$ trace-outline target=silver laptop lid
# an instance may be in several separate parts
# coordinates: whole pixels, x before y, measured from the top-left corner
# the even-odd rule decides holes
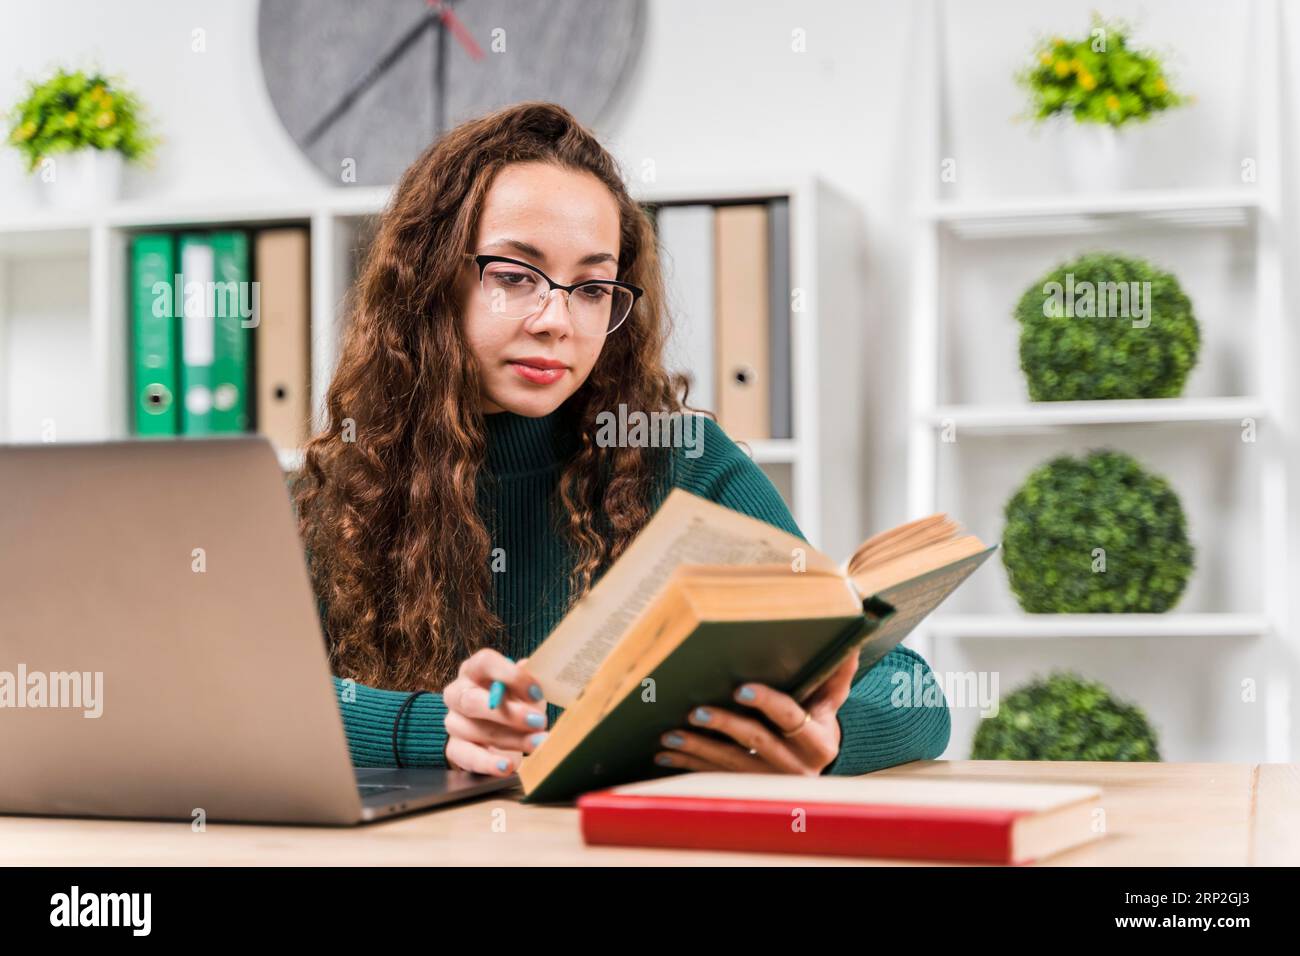
[[[269,443],[261,437],[0,446],[0,812],[191,819],[200,811],[209,819],[351,823],[360,817],[360,803],[284,474]]]

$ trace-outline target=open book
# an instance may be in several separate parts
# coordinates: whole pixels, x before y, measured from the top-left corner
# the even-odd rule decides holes
[[[685,726],[688,712],[698,704],[738,708],[731,695],[742,682],[764,683],[804,702],[855,649],[861,650],[854,683],[894,647],[995,550],[942,515],[935,515],[874,535],[841,566],[793,534],[676,488],[619,558],[526,661],[549,702],[566,708],[541,746],[525,758],[518,771],[527,801],[567,800],[590,790],[677,772],[654,764],[661,733]]]

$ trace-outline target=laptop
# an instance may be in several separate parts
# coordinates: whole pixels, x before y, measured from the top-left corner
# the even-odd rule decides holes
[[[272,446],[263,437],[238,437],[0,446],[0,813],[160,819],[347,825],[462,801],[518,785],[517,778],[432,769],[353,769],[316,605],[284,475]]]

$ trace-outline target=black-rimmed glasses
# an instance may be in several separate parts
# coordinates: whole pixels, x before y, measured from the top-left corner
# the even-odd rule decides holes
[[[619,327],[626,319],[643,290],[635,285],[617,280],[603,279],[587,280],[567,286],[556,282],[535,266],[512,258],[494,255],[465,253],[465,257],[475,262],[480,272],[480,283],[488,309],[493,314],[506,319],[521,320],[535,314],[543,308],[552,293],[557,290],[564,292],[570,315],[577,326],[586,334],[607,335]]]

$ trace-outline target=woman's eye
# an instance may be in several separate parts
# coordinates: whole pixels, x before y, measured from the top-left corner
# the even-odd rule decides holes
[[[530,274],[518,272],[498,272],[494,274],[494,278],[508,285],[521,285],[533,281]]]
[[[600,285],[587,285],[580,287],[578,291],[588,298],[593,299],[600,299],[606,297],[610,294],[608,287]]]

